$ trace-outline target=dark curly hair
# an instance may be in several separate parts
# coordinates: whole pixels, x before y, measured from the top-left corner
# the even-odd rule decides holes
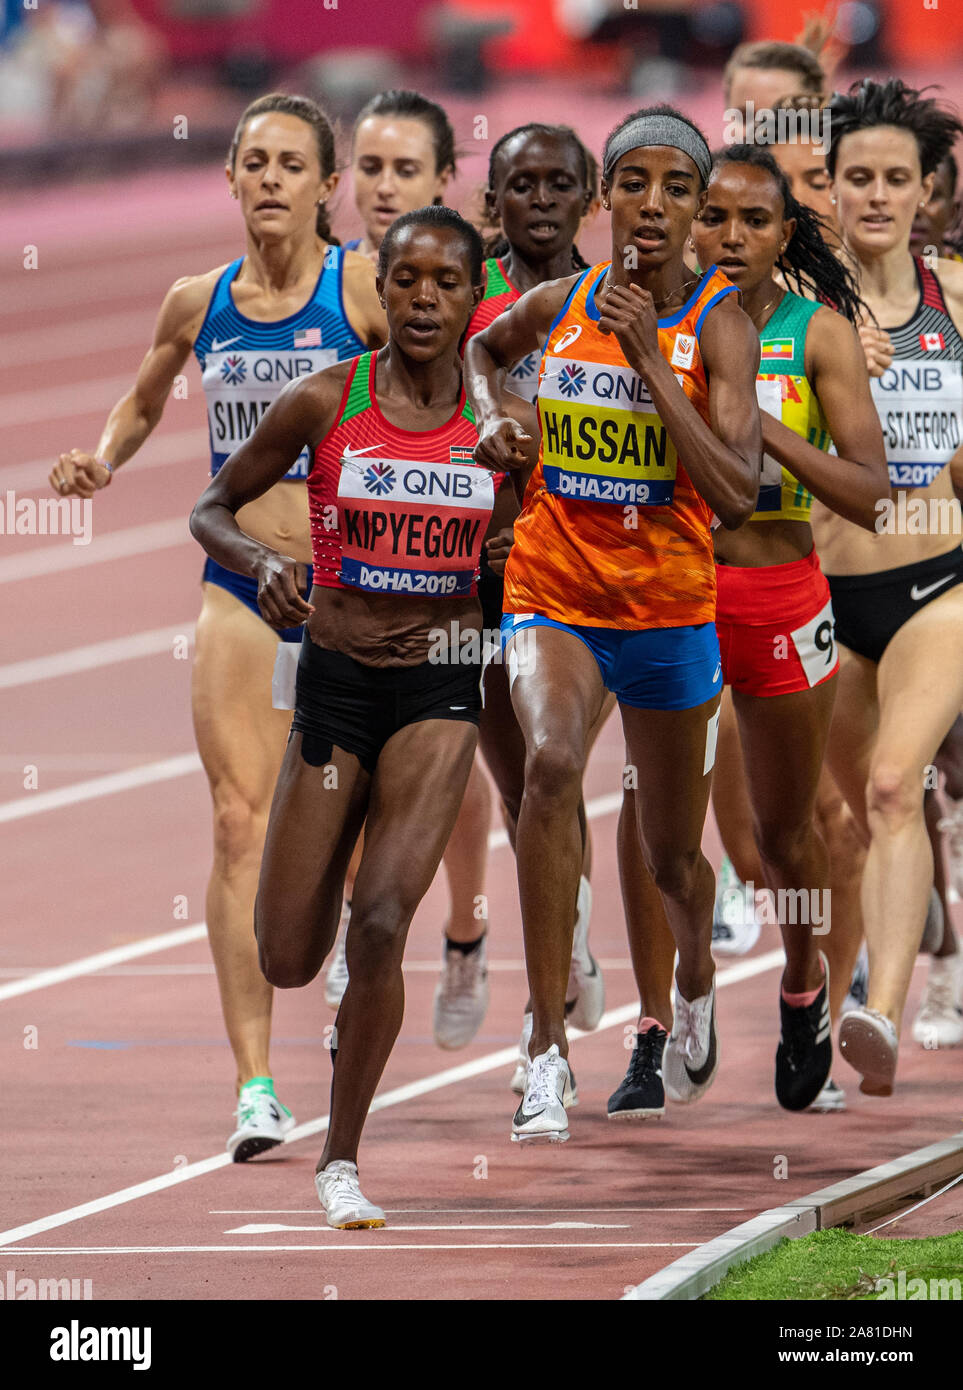
[[[893,78],[883,84],[867,79],[852,85],[847,94],[835,93],[829,104],[830,147],[827,156],[827,169],[834,178],[840,143],[846,135],[862,130],[886,126],[906,131],[915,138],[923,177],[933,172],[951,151],[955,141],[963,132],[963,122],[934,98],[924,96],[923,91],[908,87],[901,79]]]

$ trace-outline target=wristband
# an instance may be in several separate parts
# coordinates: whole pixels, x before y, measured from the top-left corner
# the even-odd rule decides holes
[[[108,485],[113,476],[114,468],[112,464],[105,459],[95,455],[95,461],[107,469],[109,474]]]

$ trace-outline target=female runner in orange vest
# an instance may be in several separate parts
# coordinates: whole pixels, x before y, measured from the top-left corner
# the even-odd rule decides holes
[[[700,277],[688,271],[682,252],[712,161],[702,133],[670,106],[634,112],[611,133],[603,155],[603,205],[612,212],[612,261],[531,291],[467,346],[466,377],[481,436],[475,458],[494,469],[517,468],[517,451],[527,440],[504,397],[500,374],[536,348],[542,353],[538,402],[542,444],[506,569],[503,625],[513,702],[526,742],[525,790],[518,824],[517,859],[533,1018],[527,1090],[513,1120],[512,1139],[568,1139],[564,1099],[570,1087],[564,1016],[580,852],[577,812],[588,733],[609,688],[618,696],[637,799],[644,854],[661,892],[679,952],[676,1022],[665,1059],[679,1089],[698,1094],[712,1082],[718,1061],[710,938],[714,879],[700,846],[708,796],[721,680],[710,525],[713,511],[729,529],[743,524],[754,507],[761,464],[761,430],[755,392],[759,342],[729,282],[713,267]]]

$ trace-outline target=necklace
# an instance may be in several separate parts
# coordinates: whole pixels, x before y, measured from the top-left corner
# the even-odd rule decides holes
[[[776,304],[779,297],[778,292],[757,314],[753,316],[752,321],[758,332],[761,332],[763,327],[765,326],[765,322],[760,323],[760,320],[765,321],[766,312]]]
[[[696,276],[684,281],[682,285],[675,290],[672,291],[660,301],[654,302],[654,308],[657,310],[664,306],[670,299],[688,289],[688,287],[697,283],[700,277]],[[603,288],[608,291],[614,288],[611,282],[607,275]]]

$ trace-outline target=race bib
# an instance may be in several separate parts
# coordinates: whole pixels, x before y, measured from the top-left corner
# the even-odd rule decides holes
[[[494,504],[494,477],[487,469],[466,463],[423,463],[367,456],[354,458],[343,456],[338,492],[342,561],[339,577],[343,583],[374,592],[432,596],[470,595],[480,566],[481,548]]]
[[[542,466],[546,489],[563,497],[604,503],[664,506],[672,504],[677,470],[677,452],[656,410],[644,380],[629,368],[552,357],[546,361],[537,396],[542,438]]]
[[[272,704],[275,709],[290,710],[295,709],[296,680],[301,641],[278,641],[274,670],[272,678]]]
[[[291,381],[337,362],[337,349],[287,350],[239,350],[207,353],[202,379],[207,405],[208,420],[215,473],[231,453],[248,439],[283,387]],[[285,476],[289,480],[307,479],[311,465],[310,449],[305,448]]]
[[[929,487],[963,442],[963,365],[958,361],[929,361],[925,359],[896,360],[881,376],[870,379],[873,397],[881,422],[889,470],[890,486],[894,488]]]
[[[809,685],[813,687],[833,672],[837,662],[837,649],[834,634],[834,616],[830,599],[824,607],[810,622],[791,632],[791,636]]]
[[[764,452],[759,495],[756,506],[756,511],[777,510],[781,508],[783,470],[781,464],[769,455]],[[778,420],[782,419],[782,391],[780,379],[776,377],[756,378],[756,394],[759,407]]]

